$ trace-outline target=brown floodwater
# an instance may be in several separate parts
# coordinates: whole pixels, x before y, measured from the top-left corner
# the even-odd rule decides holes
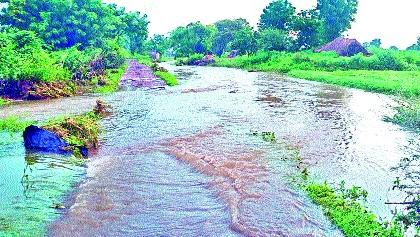
[[[346,182],[348,186],[357,185],[367,190],[369,195],[366,205],[382,218],[391,218],[394,206],[386,205],[387,201],[399,201],[404,198],[404,193],[392,189],[394,180],[406,177],[408,170],[401,166],[401,161],[420,157],[420,135],[383,120],[393,115],[398,104],[393,98],[383,95],[288,78],[277,74],[248,72],[235,69],[200,67],[178,67],[164,65],[179,76],[181,85],[165,90],[148,90],[122,91],[103,98],[114,107],[114,114],[103,121],[104,131],[100,149],[88,163],[85,180],[73,191],[66,204],[69,208],[63,211],[60,219],[51,224],[48,232],[49,236],[342,236],[341,232],[327,220],[318,206],[314,205],[298,187],[301,175],[295,157],[300,156],[312,179],[321,182]],[[48,102],[36,107],[43,111],[66,110],[81,103],[80,109],[90,106],[91,97]],[[250,131],[274,131],[278,142],[267,142]],[[15,114],[17,110],[38,113],[25,105],[7,107],[9,113]]]

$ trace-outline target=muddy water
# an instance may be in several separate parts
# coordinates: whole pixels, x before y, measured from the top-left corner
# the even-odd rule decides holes
[[[418,134],[403,130],[397,126],[383,121],[383,116],[392,116],[396,102],[385,96],[298,80],[290,79],[274,74],[245,72],[240,70],[220,68],[173,67],[165,65],[179,75],[181,85],[164,91],[142,90],[120,92],[105,98],[115,109],[114,114],[102,122],[106,131],[103,135],[101,148],[88,164],[85,180],[65,204],[72,207],[64,211],[61,218],[49,227],[49,236],[286,236],[341,236],[340,232],[323,216],[321,210],[310,202],[296,186],[300,176],[294,159],[299,155],[309,169],[311,177],[320,181],[345,181],[350,185],[358,185],[368,190],[370,195],[367,205],[384,218],[391,216],[391,206],[384,205],[386,200],[394,201],[401,198],[403,194],[390,191],[396,177],[404,177],[405,169],[391,169],[399,166],[401,160],[418,157],[420,144]],[[276,131],[278,143],[265,142],[250,133],[254,131]]]

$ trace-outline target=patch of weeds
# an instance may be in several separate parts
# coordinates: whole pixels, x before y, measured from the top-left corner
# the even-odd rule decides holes
[[[118,90],[120,81],[122,77],[125,72],[128,65],[126,63],[124,66],[118,69],[112,69],[106,70],[106,74],[105,78],[101,79],[99,82],[100,86],[95,89],[95,92],[98,93],[106,94],[114,92]]]
[[[251,131],[251,133],[253,136],[257,136],[261,137],[264,141],[269,142],[276,142],[277,140],[275,133],[276,132],[265,132]]]
[[[0,119],[0,132],[3,131],[13,133],[20,132],[24,131],[26,127],[27,127],[33,123],[33,121],[25,120],[15,116],[10,116],[12,117],[7,117],[3,119]]]
[[[409,105],[397,108],[397,114],[393,116],[395,117],[385,119],[392,122],[393,122],[402,126],[414,129],[420,131],[420,101],[418,102],[414,102]]]
[[[9,101],[0,97],[0,106],[3,106],[9,103]]]
[[[390,223],[381,221],[371,212],[359,203],[359,201],[366,200],[367,192],[359,187],[353,187],[347,190],[344,186],[344,182],[342,182],[339,188],[335,189],[326,184],[314,184],[314,183],[307,185],[306,190],[309,196],[317,205],[321,206],[327,217],[342,230],[345,236],[352,237],[372,236],[395,237],[403,237],[404,235],[403,231],[400,225],[395,222]]]

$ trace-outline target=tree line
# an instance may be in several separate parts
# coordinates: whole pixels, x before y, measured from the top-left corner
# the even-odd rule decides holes
[[[219,56],[226,52],[236,50],[241,54],[247,54],[259,51],[287,51],[292,52],[314,48],[329,42],[340,36],[350,28],[355,19],[358,7],[358,0],[317,0],[316,6],[312,9],[298,11],[288,0],[274,0],[262,11],[257,31],[244,19],[227,19],[218,21],[210,25],[204,25],[199,22],[194,22],[184,26],[176,27],[168,36],[156,35],[146,43],[146,48],[162,53],[167,52],[173,53],[177,57],[185,57],[194,54],[214,53]],[[420,49],[420,37],[418,42],[408,49]],[[380,40],[376,39],[367,46],[380,45]]]

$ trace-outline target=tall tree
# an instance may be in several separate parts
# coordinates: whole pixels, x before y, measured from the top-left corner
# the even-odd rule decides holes
[[[408,50],[420,50],[420,35],[417,39],[417,42],[411,46],[406,49]]]
[[[287,51],[291,50],[293,45],[293,41],[290,36],[288,32],[283,30],[273,28],[269,28],[263,30],[258,33],[258,48],[262,50],[269,51]]]
[[[322,35],[323,41],[327,42],[331,41],[340,36],[340,35],[351,27],[351,23],[355,20],[355,15],[357,11],[358,4],[358,0],[317,0],[317,10],[319,10],[320,18],[322,21]]]
[[[209,51],[215,30],[209,26],[205,26],[199,22],[194,22],[196,23],[191,23],[185,27],[179,27],[174,30],[170,33],[170,38],[171,46],[174,50],[177,57],[188,56],[192,54],[197,53],[203,54]]]
[[[220,56],[222,54],[226,51],[228,50],[228,45],[232,42],[234,41],[234,37],[235,33],[246,28],[250,28],[250,24],[244,19],[240,18],[241,19],[230,20],[228,19],[219,21],[214,24],[216,29],[215,37],[213,42],[212,45],[212,50],[215,54]]]
[[[263,11],[263,13],[260,18],[259,27],[261,29],[274,28],[282,30],[287,30],[291,24],[294,18],[295,12],[295,7],[287,0],[277,0],[270,3]]]
[[[235,32],[234,36],[234,40],[229,44],[229,48],[233,50],[238,50],[240,54],[247,54],[255,52],[257,48],[256,49],[257,43],[255,37],[255,33],[251,27],[248,27]]]
[[[320,45],[321,29],[322,23],[319,17],[319,13],[315,8],[310,10],[304,10],[298,13],[293,24],[293,30],[296,34],[296,39],[295,43],[296,49],[301,50],[312,48]]]

